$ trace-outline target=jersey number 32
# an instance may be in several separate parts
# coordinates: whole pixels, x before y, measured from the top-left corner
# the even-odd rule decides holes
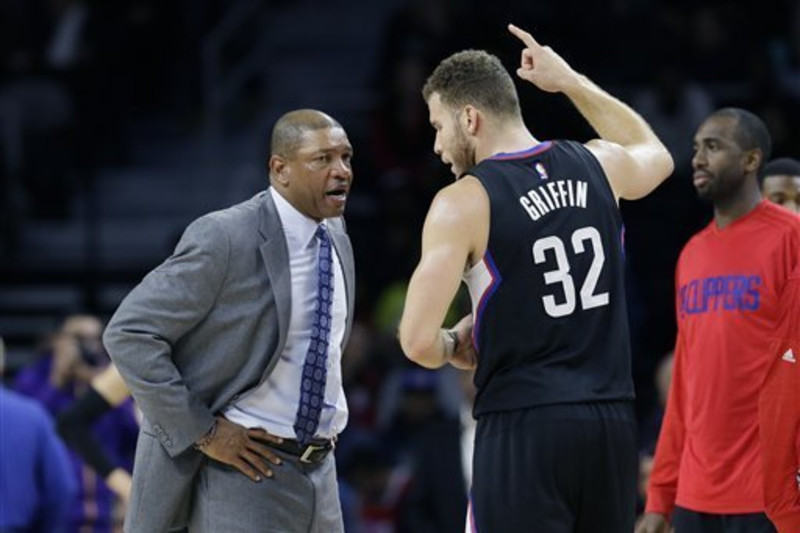
[[[544,280],[546,284],[561,284],[564,297],[564,302],[557,302],[553,294],[546,295],[542,298],[545,311],[554,318],[562,317],[573,313],[576,307],[576,298],[575,283],[570,271],[571,270],[565,243],[562,239],[556,236],[547,236],[535,241],[532,248],[534,263],[543,264],[547,259],[547,252],[552,250],[557,265],[555,269],[544,272]],[[596,286],[605,261],[605,256],[600,235],[596,227],[588,226],[577,229],[573,232],[570,241],[574,254],[583,254],[586,250],[585,243],[589,240],[594,255],[593,260],[579,291],[580,297],[581,309],[585,310],[608,305],[609,301],[609,292],[595,293]]]

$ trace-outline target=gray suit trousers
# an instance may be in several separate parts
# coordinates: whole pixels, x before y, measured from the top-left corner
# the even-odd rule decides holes
[[[295,457],[276,451],[283,460],[282,465],[270,465],[274,474],[273,478],[254,482],[236,469],[212,460],[207,460],[196,477],[193,490],[193,501],[189,527],[191,533],[340,533],[344,531],[333,452],[318,464],[303,464]]]

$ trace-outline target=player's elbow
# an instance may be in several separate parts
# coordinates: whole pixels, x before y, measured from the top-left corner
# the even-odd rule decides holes
[[[425,359],[426,347],[419,337],[401,326],[398,331],[398,340],[401,348],[406,357],[412,361],[419,363]]]
[[[672,156],[668,149],[662,145],[657,151],[654,157],[653,165],[656,172],[662,181],[666,180],[674,171],[674,161]]]
[[[635,156],[635,165],[630,168],[631,174],[624,179],[616,182],[617,186],[615,190],[621,198],[628,200],[638,200],[648,195],[667,179],[674,172],[674,161],[668,150],[658,142],[657,146],[650,145],[644,150],[638,151]]]
[[[425,336],[417,332],[405,328],[401,325],[398,331],[398,338],[402,351],[408,359],[426,368],[436,368],[436,365],[431,362],[431,353],[435,347],[433,343]]]
[[[654,188],[668,178],[674,172],[674,161],[670,152],[661,142],[650,142],[646,149],[638,152],[638,171],[642,176],[646,176],[646,179]]]

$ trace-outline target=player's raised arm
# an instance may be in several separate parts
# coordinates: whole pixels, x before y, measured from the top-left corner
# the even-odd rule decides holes
[[[577,72],[562,58],[548,46],[541,46],[531,34],[513,25],[509,25],[509,31],[523,42],[525,47],[522,51],[520,66],[516,71],[518,76],[546,92],[563,92],[599,135],[600,139],[590,141],[585,145],[599,160],[617,198],[636,199],[647,195],[673,172],[673,159],[667,149],[640,115],[623,102],[604,91],[585,76]]]

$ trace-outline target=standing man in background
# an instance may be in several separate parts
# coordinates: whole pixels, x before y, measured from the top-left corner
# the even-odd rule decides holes
[[[72,469],[68,452],[58,437],[51,418],[43,406],[36,401],[6,389],[1,382],[5,367],[5,345],[0,337],[0,532],[29,532],[66,533],[75,529],[72,518],[74,508],[78,503],[78,487]]]
[[[792,158],[778,158],[767,163],[759,175],[759,180],[763,197],[770,201],[795,212],[800,212],[800,162]]]
[[[798,454],[798,437],[800,433],[800,375],[797,360],[800,355],[800,268],[796,268],[787,282],[782,295],[782,308],[777,328],[771,339],[768,354],[771,359],[771,365],[759,399],[760,429],[764,475],[764,495],[767,514],[780,533],[794,533],[800,530],[800,487],[797,482],[800,471],[800,458]]]
[[[436,134],[434,149],[458,180],[438,193],[432,203],[423,229],[421,258],[409,285],[398,338],[407,357],[426,367],[437,368],[449,363],[461,368],[477,367],[474,413],[477,418],[470,524],[472,531],[513,533],[533,530],[616,533],[633,530],[636,503],[637,457],[630,346],[625,303],[622,222],[617,204],[618,198],[637,199],[647,194],[672,173],[672,157],[639,114],[572,69],[559,55],[513,25],[508,29],[524,43],[518,75],[545,92],[564,93],[602,138],[586,143],[536,140],[524,124],[513,80],[497,58],[483,51],[462,51],[440,62],[422,90]],[[440,328],[463,277],[471,296],[474,311],[450,330]]]
[[[114,364],[110,364],[98,374],[93,377],[86,391],[76,401],[60,412],[56,418],[56,426],[59,434],[66,444],[102,477],[106,484],[126,505],[129,500],[131,484],[130,470],[112,459],[103,448],[101,439],[93,432],[93,425],[108,413],[129,402],[130,394]],[[132,410],[134,407],[131,402],[127,407]]]
[[[693,182],[699,196],[714,205],[714,220],[688,241],[680,256],[676,271],[676,307],[678,328],[673,375],[665,416],[659,437],[647,497],[645,514],[637,531],[642,533],[667,532],[670,517],[677,533],[768,533],[776,531],[765,514],[764,479],[761,451],[773,443],[759,439],[759,396],[774,355],[769,349],[786,295],[787,283],[800,267],[800,218],[762,199],[757,176],[771,151],[771,139],[763,122],[752,113],[735,107],[716,111],[702,123],[694,137]]]
[[[770,443],[762,448],[764,475],[764,495],[767,515],[781,533],[790,533],[800,530],[800,489],[797,481],[800,470],[796,436],[800,434],[800,376],[797,369],[796,354],[800,354],[800,272],[790,278],[783,292],[781,318],[768,352],[772,358],[772,364],[762,390],[760,400],[760,431],[762,443]],[[767,163],[759,176],[762,195],[768,200],[800,214],[800,161],[793,158],[778,158]]]
[[[353,321],[354,285],[353,255],[342,217],[352,181],[352,148],[343,127],[326,113],[305,109],[286,113],[273,126],[269,164],[270,188],[245,202],[201,217],[188,227],[172,256],[150,273],[122,302],[104,334],[105,345],[144,415],[134,469],[131,501],[125,531],[151,533],[188,524],[191,533],[237,533],[269,531],[327,533],[343,531],[333,453],[334,440],[346,425],[348,412],[341,381],[341,356]]]

